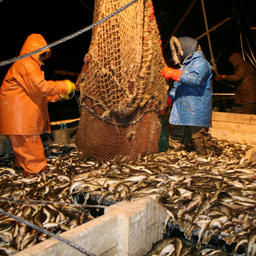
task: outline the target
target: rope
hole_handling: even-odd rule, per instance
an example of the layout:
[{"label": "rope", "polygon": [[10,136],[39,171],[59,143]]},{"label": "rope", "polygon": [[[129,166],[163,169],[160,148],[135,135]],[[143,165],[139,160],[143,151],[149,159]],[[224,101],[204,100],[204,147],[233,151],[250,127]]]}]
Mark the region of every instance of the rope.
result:
[{"label": "rope", "polygon": [[217,70],[217,68],[213,53],[212,48],[210,36],[209,31],[207,19],[206,14],[204,2],[204,0],[201,0],[202,7],[204,19],[206,30],[208,41],[209,47],[211,58],[211,62],[213,71],[216,73],[218,73]]},{"label": "rope", "polygon": [[81,247],[69,240],[65,239],[65,238],[51,232],[36,225],[18,217],[14,215],[7,212],[0,208],[0,214],[1,214],[10,218],[12,218],[19,222],[24,224],[38,231],[47,235],[55,238],[60,241],[65,243],[74,248],[85,255],[93,256],[97,256]]},{"label": "rope", "polygon": [[109,15],[98,21],[74,33],[56,41],[36,50],[26,54],[3,61],[0,62],[0,67],[3,66],[10,64],[14,62],[22,59],[42,51],[53,47],[63,43],[76,37],[90,30],[106,21],[114,16],[118,14],[136,2],[138,1],[136,0],[132,0],[132,1],[125,5],[119,9],[115,11]]}]

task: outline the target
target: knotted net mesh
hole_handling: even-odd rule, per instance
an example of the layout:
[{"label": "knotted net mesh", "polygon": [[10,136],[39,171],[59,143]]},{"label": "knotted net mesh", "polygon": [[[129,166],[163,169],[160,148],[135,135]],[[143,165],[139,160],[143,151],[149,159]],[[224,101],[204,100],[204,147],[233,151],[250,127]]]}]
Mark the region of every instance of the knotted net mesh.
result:
[{"label": "knotted net mesh", "polygon": [[[160,73],[165,64],[162,54],[160,36],[151,0],[139,0],[127,9],[98,26],[94,28],[88,53],[84,56],[84,64],[77,82],[81,94],[80,103],[81,115],[77,138],[78,146],[86,155],[105,160],[130,160],[142,155],[158,152],[158,141],[160,136],[161,126],[159,116],[166,105],[168,85]],[[94,22],[100,20],[126,4],[130,0],[95,0],[94,13]]]}]

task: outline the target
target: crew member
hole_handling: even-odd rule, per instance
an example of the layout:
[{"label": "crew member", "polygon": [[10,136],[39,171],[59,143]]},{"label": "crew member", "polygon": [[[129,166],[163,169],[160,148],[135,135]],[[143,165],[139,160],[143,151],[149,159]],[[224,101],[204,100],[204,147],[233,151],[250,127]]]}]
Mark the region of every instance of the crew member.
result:
[{"label": "crew member", "polygon": [[175,149],[188,149],[190,145],[199,154],[206,155],[214,152],[214,144],[208,130],[211,125],[212,109],[212,71],[209,62],[206,60],[198,42],[194,39],[189,37],[179,37],[181,38],[172,37],[170,43],[172,52],[172,56],[175,64],[180,65],[180,69],[175,69],[168,67],[164,68],[161,73],[166,79],[171,79],[175,81],[172,89],[170,90],[169,95],[172,99],[173,105],[169,120],[169,122],[173,127],[171,133],[171,139],[178,143],[179,147]]},{"label": "crew member", "polygon": [[219,74],[215,76],[215,80],[219,81],[220,80],[224,80],[235,83],[236,87],[235,94],[235,104],[232,108],[232,112],[238,113],[251,114],[256,114],[256,71],[254,67],[249,63],[243,59],[240,53],[235,52],[230,55],[229,60],[232,64],[234,68],[234,73],[230,75],[221,75]]},{"label": "crew member", "polygon": [[[48,101],[54,102],[68,97],[71,92],[75,90],[75,84],[68,80],[58,81],[46,81],[41,67],[46,59],[50,57],[51,51],[47,49],[17,61],[10,67],[4,79],[0,89],[0,133],[8,136],[12,145],[15,157],[15,167],[22,167],[26,173],[32,174],[36,174],[45,169],[47,164],[43,145],[40,136],[43,133],[50,133],[50,124],[48,110]],[[27,37],[19,55],[23,55],[48,45],[42,35],[38,34],[32,34]]]}]

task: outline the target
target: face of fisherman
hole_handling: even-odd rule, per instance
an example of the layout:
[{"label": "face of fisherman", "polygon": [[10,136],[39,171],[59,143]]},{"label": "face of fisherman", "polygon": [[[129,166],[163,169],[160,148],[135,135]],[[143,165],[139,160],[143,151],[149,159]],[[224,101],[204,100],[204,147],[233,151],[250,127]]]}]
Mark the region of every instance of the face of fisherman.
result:
[{"label": "face of fisherman", "polygon": [[39,55],[39,59],[43,64],[44,62],[44,61],[51,57],[51,52],[49,51],[47,51]]}]

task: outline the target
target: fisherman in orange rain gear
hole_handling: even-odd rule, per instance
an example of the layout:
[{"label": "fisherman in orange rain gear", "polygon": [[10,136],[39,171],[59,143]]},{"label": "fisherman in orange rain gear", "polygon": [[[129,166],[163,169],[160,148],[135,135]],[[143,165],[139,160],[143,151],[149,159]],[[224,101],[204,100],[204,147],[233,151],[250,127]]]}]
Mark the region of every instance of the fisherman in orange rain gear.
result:
[{"label": "fisherman in orange rain gear", "polygon": [[[50,133],[50,124],[48,110],[48,102],[54,102],[68,97],[68,95],[76,89],[75,84],[68,80],[58,81],[46,81],[42,69],[43,61],[51,56],[51,51],[47,49],[40,52],[17,61],[11,66],[6,75],[0,88],[0,134],[8,136],[12,145],[15,157],[15,167],[22,167],[26,173],[33,174],[37,174],[45,169],[47,164],[43,145],[40,136],[43,133]],[[19,55],[23,55],[48,45],[42,35],[38,34],[32,34],[27,37]]]}]

